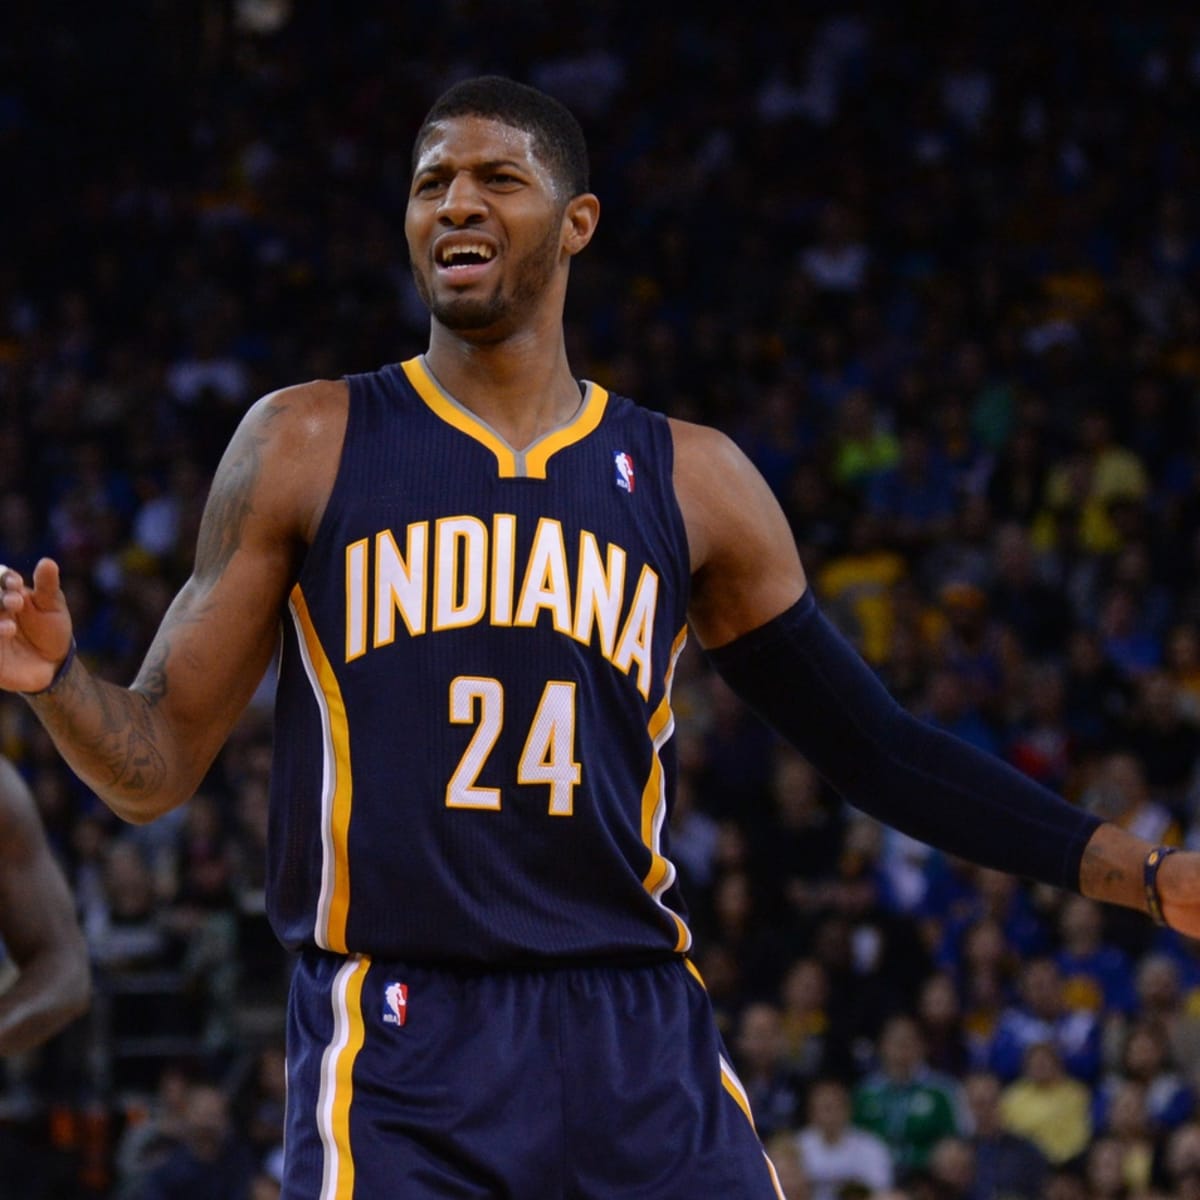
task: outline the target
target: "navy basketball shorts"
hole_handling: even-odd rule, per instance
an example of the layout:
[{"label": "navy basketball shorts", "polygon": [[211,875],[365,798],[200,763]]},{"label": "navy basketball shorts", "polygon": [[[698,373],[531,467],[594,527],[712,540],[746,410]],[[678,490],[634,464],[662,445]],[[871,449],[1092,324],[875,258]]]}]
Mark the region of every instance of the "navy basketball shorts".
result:
[{"label": "navy basketball shorts", "polygon": [[592,966],[486,972],[460,972],[309,952],[297,961],[289,1004],[284,1200],[345,1200],[386,1197],[418,1200],[783,1200],[778,1182],[753,1127],[745,1096],[725,1053],[699,976],[682,960],[632,967]]}]

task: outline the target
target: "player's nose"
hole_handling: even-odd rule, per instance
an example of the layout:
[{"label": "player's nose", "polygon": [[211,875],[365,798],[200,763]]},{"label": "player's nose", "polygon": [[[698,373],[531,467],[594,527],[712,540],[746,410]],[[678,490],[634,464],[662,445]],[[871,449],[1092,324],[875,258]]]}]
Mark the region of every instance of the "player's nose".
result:
[{"label": "player's nose", "polygon": [[485,210],[482,194],[475,179],[468,172],[460,172],[451,178],[442,196],[442,201],[438,211],[439,218],[450,224],[462,224],[472,219],[481,217]]}]

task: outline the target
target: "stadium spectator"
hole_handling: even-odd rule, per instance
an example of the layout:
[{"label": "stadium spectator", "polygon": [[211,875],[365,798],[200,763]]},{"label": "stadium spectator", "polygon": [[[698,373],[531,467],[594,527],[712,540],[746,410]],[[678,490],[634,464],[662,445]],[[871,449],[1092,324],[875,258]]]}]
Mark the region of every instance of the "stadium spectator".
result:
[{"label": "stadium spectator", "polygon": [[972,1050],[969,1036],[965,1027],[961,999],[952,973],[948,971],[935,971],[926,978],[919,991],[916,1010],[926,1048],[926,1057],[931,1068],[949,1076],[961,1078],[972,1063]]},{"label": "stadium spectator", "polygon": [[[1196,1103],[1194,1087],[1178,1072],[1171,1060],[1169,1044],[1164,1030],[1156,1023],[1143,1018],[1129,1028],[1123,1041],[1118,1069],[1107,1074],[1095,1091],[1094,1120],[1098,1128],[1107,1127],[1110,1110],[1120,1097],[1126,1106],[1132,1098],[1140,1098],[1143,1117],[1151,1134],[1156,1137],[1182,1124],[1194,1114]],[[1126,1082],[1138,1084],[1139,1092],[1121,1090]]]},{"label": "stadium spectator", "polygon": [[1132,752],[1115,750],[1106,755],[1096,764],[1093,776],[1086,784],[1080,802],[1086,807],[1130,831],[1166,845],[1178,846],[1182,843],[1183,831],[1170,809],[1155,799],[1148,785],[1143,761]]},{"label": "stadium spectator", "polygon": [[1095,1010],[1068,1007],[1066,984],[1062,971],[1053,957],[1043,955],[1023,964],[1019,980],[1019,999],[1002,1013],[988,1052],[988,1067],[1006,1081],[1013,1081],[1025,1067],[1028,1051],[1033,1046],[1049,1043],[1054,1045],[1065,1071],[1088,1085],[1097,1079],[1102,1060],[1101,1023]]},{"label": "stadium spectator", "polygon": [[927,1168],[934,1145],[944,1137],[964,1131],[965,1124],[959,1085],[953,1078],[933,1071],[925,1060],[925,1048],[920,1028],[914,1017],[901,1013],[889,1018],[879,1035],[877,1067],[854,1087],[852,1098],[853,1123],[881,1137],[888,1144],[899,1181],[912,1171]]},{"label": "stadium spectator", "polygon": [[807,1121],[795,1136],[814,1200],[838,1200],[848,1184],[858,1184],[873,1191],[890,1187],[893,1183],[894,1171],[889,1147],[879,1136],[851,1124],[851,1101],[849,1089],[839,1078],[825,1077],[813,1081],[809,1089],[806,1108]]},{"label": "stadium spectator", "polygon": [[1133,704],[1127,716],[1124,743],[1140,763],[1147,786],[1154,800],[1174,814],[1186,813],[1188,787],[1194,783],[1200,762],[1200,726],[1188,715],[1184,700],[1166,669],[1147,671],[1138,681]]},{"label": "stadium spectator", "polygon": [[736,1035],[733,1044],[736,1067],[750,1103],[760,1137],[765,1139],[782,1130],[796,1125],[801,1114],[803,1086],[789,1065],[783,1031],[782,1015],[778,1007],[764,1001],[755,1001],[747,1005],[738,1018]]},{"label": "stadium spectator", "polygon": [[975,1153],[971,1143],[962,1136],[943,1137],[933,1148],[930,1157],[928,1175],[936,1190],[935,1194],[947,1200],[975,1200],[977,1193]]},{"label": "stadium spectator", "polygon": [[828,975],[823,964],[811,957],[802,957],[792,961],[780,986],[780,1005],[786,1057],[792,1069],[805,1080],[836,1071],[847,1073],[852,1069],[852,1056],[842,1030],[843,1018],[832,1005]]},{"label": "stadium spectator", "polygon": [[1200,1123],[1188,1122],[1172,1132],[1166,1143],[1163,1174],[1171,1196],[1180,1200],[1197,1200],[1200,1196]]},{"label": "stadium spectator", "polygon": [[1051,1040],[1031,1042],[1025,1049],[1020,1074],[1003,1088],[1000,1098],[1001,1118],[1006,1129],[1033,1142],[1049,1162],[1055,1165],[1066,1164],[1084,1151],[1092,1135],[1091,1096],[1089,1089],[1084,1083],[1066,1073],[1058,1048]]},{"label": "stadium spectator", "polygon": [[125,1123],[115,1148],[114,1165],[116,1176],[115,1192],[118,1200],[127,1200],[140,1194],[150,1173],[160,1167],[183,1143],[191,1087],[196,1081],[195,1068],[183,1061],[169,1060],[161,1067],[153,1094],[139,1105],[131,1105],[126,1111]]},{"label": "stadium spectator", "polygon": [[231,1122],[228,1099],[221,1089],[205,1082],[196,1082],[189,1087],[183,1110],[179,1143],[159,1166],[152,1169],[135,1195],[137,1200],[202,1200],[217,1196],[231,1200],[248,1200],[256,1165],[248,1144]]},{"label": "stadium spectator", "polygon": [[1133,1012],[1136,1002],[1132,981],[1132,965],[1124,951],[1107,940],[1105,934],[1105,915],[1100,906],[1082,896],[1063,897],[1057,919],[1058,947],[1054,955],[1062,979],[1065,1005],[1069,1009],[1090,1011],[1105,1020],[1110,1017],[1125,1017]]},{"label": "stadium spectator", "polygon": [[1154,1161],[1158,1151],[1158,1137],[1149,1117],[1147,1087],[1139,1080],[1127,1078],[1116,1085],[1102,1114],[1102,1121],[1093,1116],[1093,1125],[1102,1140],[1111,1140],[1118,1147],[1121,1178],[1126,1188],[1133,1194],[1145,1189],[1150,1183]]},{"label": "stadium spectator", "polygon": [[974,1152],[975,1192],[981,1200],[999,1200],[1003,1197],[1016,1197],[1022,1200],[1040,1200],[1046,1175],[1047,1160],[1033,1141],[1005,1127],[1000,1109],[1002,1082],[994,1073],[974,1069],[964,1078],[964,1096],[970,1119],[969,1142]]}]

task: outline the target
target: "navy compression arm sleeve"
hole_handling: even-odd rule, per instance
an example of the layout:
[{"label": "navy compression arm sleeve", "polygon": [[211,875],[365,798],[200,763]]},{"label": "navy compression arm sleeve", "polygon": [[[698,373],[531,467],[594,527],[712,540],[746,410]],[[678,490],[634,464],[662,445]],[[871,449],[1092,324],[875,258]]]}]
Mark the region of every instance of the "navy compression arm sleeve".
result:
[{"label": "navy compression arm sleeve", "polygon": [[809,759],[816,769],[848,803],[921,841],[978,864],[1077,891],[1082,850],[1101,822],[1001,761],[917,719],[894,700],[863,659],[820,612],[810,590],[794,606],[770,622],[707,654],[712,663],[741,699]]}]

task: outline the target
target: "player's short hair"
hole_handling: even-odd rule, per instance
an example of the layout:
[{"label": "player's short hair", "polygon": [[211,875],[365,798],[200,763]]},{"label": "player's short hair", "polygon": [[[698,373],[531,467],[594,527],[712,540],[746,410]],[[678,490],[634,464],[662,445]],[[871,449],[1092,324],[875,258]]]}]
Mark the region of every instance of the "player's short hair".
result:
[{"label": "player's short hair", "polygon": [[569,198],[589,191],[589,162],[586,140],[577,118],[557,99],[537,89],[503,76],[488,75],[468,79],[453,85],[437,99],[426,115],[414,140],[412,163],[414,169],[425,141],[435,123],[455,117],[474,116],[492,119],[529,133],[532,137],[535,151],[543,163],[548,167]]}]

